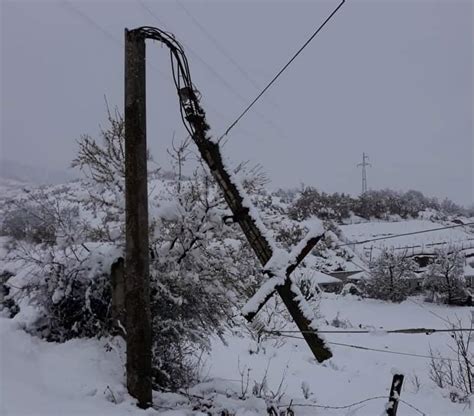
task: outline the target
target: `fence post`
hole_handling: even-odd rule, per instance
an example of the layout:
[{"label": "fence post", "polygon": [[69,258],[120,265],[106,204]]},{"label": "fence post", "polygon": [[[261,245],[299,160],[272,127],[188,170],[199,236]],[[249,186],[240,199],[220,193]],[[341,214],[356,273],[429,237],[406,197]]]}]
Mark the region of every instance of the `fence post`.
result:
[{"label": "fence post", "polygon": [[390,391],[389,402],[388,401],[386,412],[388,416],[396,416],[398,407],[399,399],[404,378],[404,374],[394,374]]}]

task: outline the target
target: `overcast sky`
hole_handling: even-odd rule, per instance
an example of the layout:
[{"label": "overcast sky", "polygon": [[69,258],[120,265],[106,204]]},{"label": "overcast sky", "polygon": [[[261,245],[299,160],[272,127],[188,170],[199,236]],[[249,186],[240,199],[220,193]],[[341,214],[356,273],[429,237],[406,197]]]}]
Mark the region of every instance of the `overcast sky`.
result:
[{"label": "overcast sky", "polygon": [[[359,193],[361,171],[357,166],[365,150],[373,166],[368,171],[368,188],[418,189],[428,195],[450,198],[462,204],[474,202],[473,95],[473,7],[471,1],[451,0],[348,0],[336,16],[304,51],[263,98],[230,134],[225,151],[235,161],[249,160],[262,165],[272,181],[271,186],[297,186],[302,183],[328,191]],[[337,0],[305,1],[158,1],[144,0],[44,1],[0,0],[2,19],[2,137],[1,158],[53,169],[68,167],[76,149],[75,140],[83,133],[98,135],[99,125],[105,123],[104,94],[111,106],[123,107],[123,29],[145,25],[158,26],[174,33],[187,50],[194,82],[201,92],[213,134],[220,135],[233,120],[318,26],[337,4]],[[167,169],[169,164],[165,149],[170,146],[172,136],[185,137],[180,121],[167,50],[150,42],[147,49],[148,139],[154,158]]]}]

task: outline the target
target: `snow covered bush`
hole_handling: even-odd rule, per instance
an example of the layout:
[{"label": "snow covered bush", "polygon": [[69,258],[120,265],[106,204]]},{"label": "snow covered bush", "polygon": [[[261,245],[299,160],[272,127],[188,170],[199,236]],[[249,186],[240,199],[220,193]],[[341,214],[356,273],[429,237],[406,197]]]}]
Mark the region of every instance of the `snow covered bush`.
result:
[{"label": "snow covered bush", "polygon": [[152,281],[152,305],[153,329],[157,335],[153,345],[157,382],[168,387],[174,387],[192,382],[192,356],[209,347],[208,337],[214,333],[223,336],[224,329],[232,325],[236,306],[241,305],[241,299],[249,297],[257,282],[257,265],[255,257],[234,224],[225,224],[222,218],[226,212],[222,197],[217,193],[210,177],[203,172],[183,181],[178,181],[169,192],[177,197],[173,210],[165,209],[155,221],[151,236],[152,258],[150,266]]},{"label": "snow covered bush", "polygon": [[462,305],[468,303],[469,294],[467,290],[467,283],[464,277],[464,268],[465,258],[462,252],[454,247],[450,246],[435,251],[435,259],[429,266],[425,273],[425,277],[423,285],[425,290],[429,293],[428,300],[434,301],[442,303]]},{"label": "snow covered bush", "polygon": [[[22,196],[12,205],[16,214],[19,203],[28,212],[35,208],[34,216],[42,225],[46,217],[48,225],[48,239],[38,238],[38,228],[26,227],[22,235],[10,235],[3,266],[2,275],[7,277],[2,283],[5,288],[5,300],[15,307],[26,330],[52,341],[63,341],[75,337],[90,337],[108,332],[110,301],[110,291],[108,274],[109,266],[109,256],[114,256],[109,247],[84,241],[85,232],[83,224],[78,218],[79,206],[71,205],[69,200],[71,196],[68,189],[62,189],[63,193],[49,192],[47,196],[42,189]],[[35,309],[35,316],[29,316],[27,305]]]},{"label": "snow covered bush", "polygon": [[400,302],[406,299],[407,296],[411,294],[409,279],[414,278],[417,267],[416,263],[407,256],[405,252],[397,252],[393,249],[384,249],[378,257],[374,260],[370,266],[370,278],[362,282],[362,288],[367,296],[374,298],[396,302]]}]

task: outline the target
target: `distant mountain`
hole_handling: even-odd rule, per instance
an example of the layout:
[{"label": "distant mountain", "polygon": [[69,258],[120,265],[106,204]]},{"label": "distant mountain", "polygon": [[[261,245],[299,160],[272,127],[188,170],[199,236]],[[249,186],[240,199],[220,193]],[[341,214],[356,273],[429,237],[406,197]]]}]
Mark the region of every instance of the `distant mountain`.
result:
[{"label": "distant mountain", "polygon": [[62,170],[33,166],[10,160],[0,160],[0,177],[4,180],[15,181],[21,184],[35,184],[39,185],[48,184],[58,184],[67,182],[78,177],[78,175],[72,170]]}]

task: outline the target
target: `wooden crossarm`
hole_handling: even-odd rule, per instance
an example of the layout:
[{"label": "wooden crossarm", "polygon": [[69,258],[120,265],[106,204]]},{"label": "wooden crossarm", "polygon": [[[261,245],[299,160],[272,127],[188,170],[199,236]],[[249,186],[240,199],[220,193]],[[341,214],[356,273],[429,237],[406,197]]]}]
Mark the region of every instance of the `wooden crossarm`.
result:
[{"label": "wooden crossarm", "polygon": [[[242,310],[243,316],[250,322],[255,317],[265,304],[273,295],[277,288],[285,283],[285,279],[274,275],[274,273],[270,270],[266,270],[267,274],[270,275],[270,279],[262,285],[247,303]],[[324,235],[324,233],[320,233],[316,234],[311,230],[306,237],[302,241],[291,253],[289,257],[289,263],[286,268],[284,277],[289,279],[291,274],[311,251]]]}]

